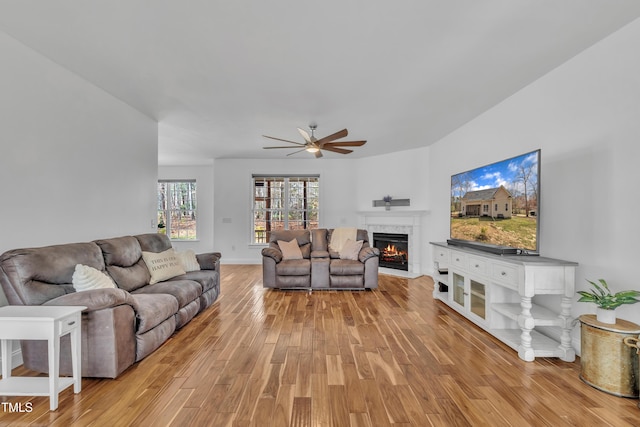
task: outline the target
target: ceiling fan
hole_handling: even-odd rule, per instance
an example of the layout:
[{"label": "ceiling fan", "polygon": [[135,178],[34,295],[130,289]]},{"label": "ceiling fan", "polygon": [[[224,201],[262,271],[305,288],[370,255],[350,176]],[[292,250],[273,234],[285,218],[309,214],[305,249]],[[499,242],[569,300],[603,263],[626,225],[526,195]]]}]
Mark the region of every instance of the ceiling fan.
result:
[{"label": "ceiling fan", "polygon": [[322,150],[344,154],[348,154],[354,151],[341,147],[352,147],[365,145],[366,141],[350,141],[334,142],[335,140],[346,137],[348,133],[347,129],[344,129],[328,136],[318,139],[314,135],[317,125],[313,123],[309,125],[312,134],[298,127],[298,130],[305,140],[305,143],[296,142],[279,138],[263,135],[266,138],[272,139],[289,143],[295,146],[276,146],[262,147],[265,149],[285,149],[300,148],[300,149],[286,155],[289,156],[304,151],[312,153],[318,158],[322,157]]}]

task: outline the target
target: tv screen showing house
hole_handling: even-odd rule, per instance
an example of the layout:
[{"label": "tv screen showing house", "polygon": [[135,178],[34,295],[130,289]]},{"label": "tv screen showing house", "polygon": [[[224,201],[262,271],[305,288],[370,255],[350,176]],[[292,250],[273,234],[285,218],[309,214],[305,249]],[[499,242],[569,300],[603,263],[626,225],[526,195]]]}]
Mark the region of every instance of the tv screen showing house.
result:
[{"label": "tv screen showing house", "polygon": [[523,251],[538,252],[539,220],[539,186],[540,150],[531,152],[451,176],[451,214],[450,233],[451,239],[502,246],[519,249]]}]

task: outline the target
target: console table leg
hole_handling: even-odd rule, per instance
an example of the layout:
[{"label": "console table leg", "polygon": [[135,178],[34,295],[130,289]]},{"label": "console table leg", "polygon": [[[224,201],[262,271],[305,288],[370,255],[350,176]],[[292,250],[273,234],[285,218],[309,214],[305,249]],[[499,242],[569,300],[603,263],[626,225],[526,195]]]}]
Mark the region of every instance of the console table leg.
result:
[{"label": "console table leg", "polygon": [[572,298],[563,296],[561,302],[561,310],[560,317],[563,322],[561,334],[561,342],[559,348],[561,352],[560,360],[571,362],[575,361],[575,351],[572,347],[571,342],[571,325],[572,321],[571,316]]},{"label": "console table leg", "polygon": [[59,372],[60,342],[59,335],[52,330],[51,335],[48,340],[49,386],[50,411],[56,410],[58,406],[58,394]]},{"label": "console table leg", "polygon": [[532,298],[524,296],[521,299],[521,306],[522,310],[518,320],[519,325],[521,329],[521,340],[518,352],[519,357],[523,360],[528,361],[533,361],[535,358],[535,354],[532,345],[532,341],[531,332],[534,326],[534,320],[531,314],[532,302],[531,303]]},{"label": "console table leg", "polygon": [[5,379],[9,378],[11,375],[11,365],[12,341],[8,339],[0,340],[1,344],[1,348],[2,368],[2,378]]},{"label": "console table leg", "polygon": [[72,362],[72,366],[74,385],[74,393],[81,393],[81,347],[80,343],[81,341],[81,331],[79,327],[73,330],[70,335],[71,341]]}]

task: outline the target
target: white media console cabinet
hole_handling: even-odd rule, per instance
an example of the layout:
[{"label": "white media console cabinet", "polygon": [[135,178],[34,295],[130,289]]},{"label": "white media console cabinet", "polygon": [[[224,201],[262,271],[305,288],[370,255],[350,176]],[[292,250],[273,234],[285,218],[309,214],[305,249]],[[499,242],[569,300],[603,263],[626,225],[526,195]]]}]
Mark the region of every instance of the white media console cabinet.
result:
[{"label": "white media console cabinet", "polygon": [[[575,361],[575,352],[571,345],[570,333],[572,328],[571,307],[575,292],[575,270],[578,263],[536,256],[510,255],[498,255],[473,249],[432,242],[434,267],[434,298],[440,300],[518,352],[518,356],[525,361],[532,361],[537,357],[557,357],[567,362]],[[532,298],[537,295],[554,295],[558,297],[557,312],[533,303]]]}]

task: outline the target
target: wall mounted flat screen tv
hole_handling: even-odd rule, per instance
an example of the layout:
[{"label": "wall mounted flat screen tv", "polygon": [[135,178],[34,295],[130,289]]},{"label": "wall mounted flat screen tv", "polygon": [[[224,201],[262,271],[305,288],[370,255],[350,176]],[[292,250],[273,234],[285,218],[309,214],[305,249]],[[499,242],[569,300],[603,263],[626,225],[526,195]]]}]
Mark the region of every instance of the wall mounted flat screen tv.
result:
[{"label": "wall mounted flat screen tv", "polygon": [[507,159],[453,175],[451,179],[451,211],[449,244],[470,247],[499,254],[521,254],[537,255],[539,250],[540,190],[540,149]]}]

